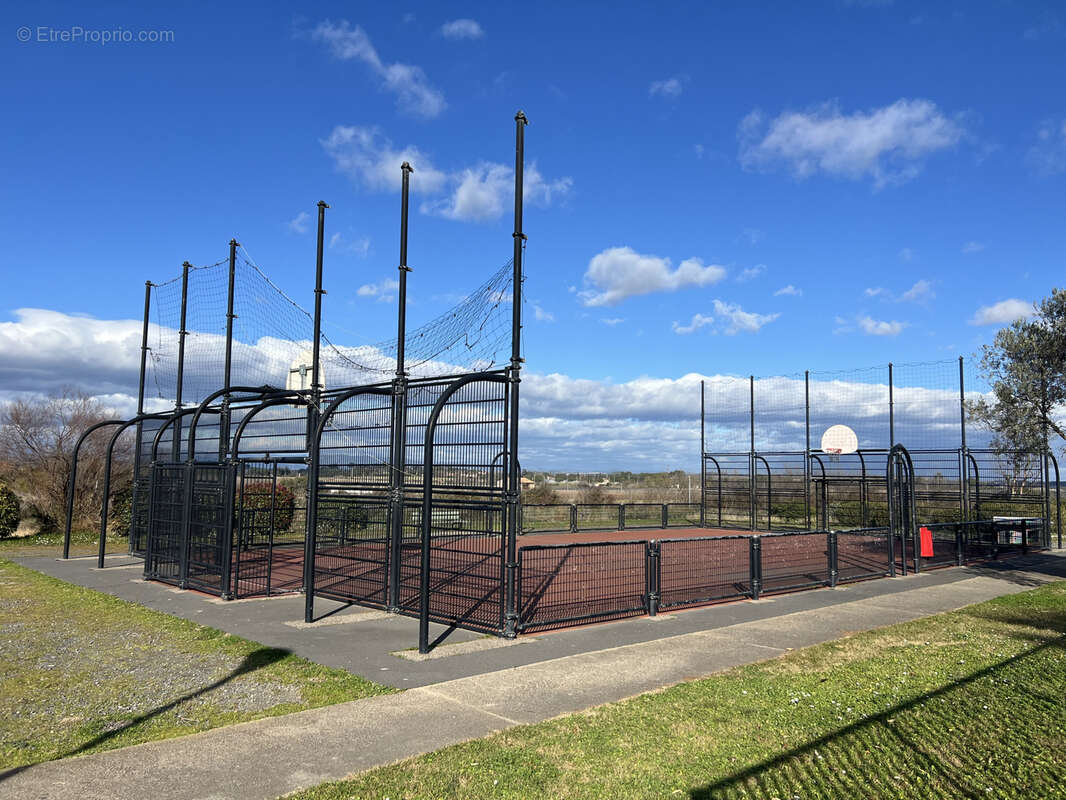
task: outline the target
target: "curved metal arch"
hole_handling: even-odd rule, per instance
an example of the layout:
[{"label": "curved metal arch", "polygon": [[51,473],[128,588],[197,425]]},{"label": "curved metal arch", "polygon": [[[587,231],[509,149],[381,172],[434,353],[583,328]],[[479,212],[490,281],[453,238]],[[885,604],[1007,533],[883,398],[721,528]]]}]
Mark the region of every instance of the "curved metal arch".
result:
[{"label": "curved metal arch", "polygon": [[165,432],[180,419],[196,412],[196,408],[188,408],[178,411],[172,412],[170,416],[157,432],[153,439],[152,450],[152,462],[158,461],[158,448],[162,441],[162,438]]},{"label": "curved metal arch", "polygon": [[821,506],[822,508],[823,528],[828,529],[828,493],[827,474],[824,462],[822,461],[821,454],[812,451],[808,455],[809,459],[817,461],[821,471],[822,481],[822,499]]},{"label": "curved metal arch", "polygon": [[313,623],[314,593],[314,558],[317,536],[317,491],[320,468],[321,437],[331,417],[342,403],[357,396],[366,395],[391,396],[392,392],[391,386],[369,386],[350,389],[336,396],[322,413],[312,437],[309,457],[305,527],[304,574],[305,609],[304,618],[306,623]]},{"label": "curved metal arch", "polygon": [[188,439],[188,462],[195,462],[195,453],[196,429],[202,414],[207,412],[208,408],[212,402],[222,396],[236,394],[249,394],[262,399],[280,394],[290,394],[290,391],[276,389],[268,386],[254,387],[236,386],[218,390],[209,395],[197,406],[190,424]]},{"label": "curved metal arch", "polygon": [[106,452],[104,470],[103,496],[101,506],[100,530],[98,544],[97,568],[104,568],[105,546],[111,475],[111,469],[114,445],[125,430],[134,425],[149,419],[166,419],[169,414],[156,413],[138,415],[122,423],[118,430],[114,433],[109,441]]},{"label": "curved metal arch", "polygon": [[311,404],[310,398],[298,394],[291,397],[280,397],[262,401],[244,416],[234,433],[232,449],[232,458],[235,460],[239,459],[239,450],[240,440],[247,425],[260,412],[268,408],[286,405],[301,405],[310,408]]},{"label": "curved metal arch", "polygon": [[[965,456],[968,462],[968,467],[972,467],[975,481],[973,486],[974,490],[973,495],[973,505],[975,517],[980,519],[980,491],[981,481],[980,472],[977,461],[974,457],[972,452],[968,448],[965,452]],[[969,513],[969,508],[966,512]]]},{"label": "curved metal arch", "polygon": [[[1054,469],[1055,479],[1055,495],[1056,517],[1057,543],[1058,549],[1062,549],[1063,545],[1062,526],[1061,498],[1060,491],[1060,474],[1057,460],[1051,452],[1048,452],[1048,457]],[[1050,538],[1050,520],[1048,520],[1049,530],[1049,540]]]},{"label": "curved metal arch", "polygon": [[115,425],[125,425],[125,420],[118,419],[98,422],[85,430],[80,436],[76,443],[73,451],[70,474],[68,478],[68,487],[66,509],[66,516],[64,532],[63,559],[69,559],[74,497],[76,485],[78,461],[81,446],[91,433],[104,427]]},{"label": "curved metal arch", "polygon": [[[767,510],[768,530],[772,530],[772,512],[771,508],[772,500],[772,472],[769,464],[766,458],[762,455],[757,453],[753,453],[753,457],[756,462],[762,462],[766,469],[768,482],[767,487]],[[755,524],[753,527],[757,529],[757,500],[756,498],[756,505],[754,510],[756,515]],[[755,494],[757,498],[757,469],[752,479],[756,482],[756,490]]]},{"label": "curved metal arch", "polygon": [[[703,454],[704,461],[709,460],[715,465],[717,473],[717,490],[718,512],[718,526],[721,527],[723,523],[722,504],[722,471],[719,463],[713,455]],[[701,505],[705,504],[705,500],[701,500]]]},{"label": "curved metal arch", "polygon": [[[895,575],[894,529],[893,522],[902,512],[907,511],[909,518],[907,522],[913,536],[916,527],[916,523],[913,496],[907,510],[901,509],[894,509],[894,475],[897,459],[900,459],[906,473],[907,479],[913,491],[914,479],[914,472],[913,461],[907,448],[903,445],[896,443],[889,451],[886,469],[886,482],[889,518],[889,544],[890,570],[891,576]],[[907,572],[906,557],[905,528],[901,528],[901,541],[903,548],[901,561],[903,575]],[[917,554],[915,554],[915,563],[917,566]]]},{"label": "curved metal arch", "polygon": [[[424,440],[422,513],[421,524],[422,530],[420,576],[419,631],[419,653],[428,653],[429,617],[430,543],[432,507],[433,465],[433,448],[436,425],[447,401],[461,389],[470,384],[480,382],[509,384],[511,378],[502,374],[473,374],[460,379],[449,385],[436,401],[427,421]],[[505,601],[509,607],[514,599],[512,595]],[[507,535],[512,535],[515,531],[510,531]]]}]

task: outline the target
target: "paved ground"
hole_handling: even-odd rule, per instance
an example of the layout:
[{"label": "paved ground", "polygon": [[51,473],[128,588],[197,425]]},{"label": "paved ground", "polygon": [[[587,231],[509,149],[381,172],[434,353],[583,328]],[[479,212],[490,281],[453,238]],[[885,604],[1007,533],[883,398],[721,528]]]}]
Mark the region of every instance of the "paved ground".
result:
[{"label": "paved ground", "polygon": [[[1066,578],[1066,553],[1059,552],[978,568],[955,569],[869,583],[681,613],[650,620],[633,620],[540,637],[536,641],[414,663],[384,654],[385,641],[413,640],[414,620],[377,618],[310,629],[285,625],[285,609],[294,610],[291,599],[222,604],[199,598],[202,608],[180,595],[129,581],[111,584],[124,592],[171,603],[168,609],[231,630],[237,625],[255,625],[281,642],[243,630],[235,631],[277,646],[298,643],[292,649],[328,663],[313,653],[327,654],[368,676],[415,688],[401,694],[362,700],[115,751],[39,765],[0,775],[0,793],[7,798],[224,798],[261,800],[523,723],[538,721],[836,638],[843,635],[956,608]],[[121,570],[93,573],[94,581],[107,586]],[[64,573],[72,567],[52,561],[50,573]],[[272,622],[248,620],[266,612]],[[386,673],[372,670],[378,664],[389,664]]]}]

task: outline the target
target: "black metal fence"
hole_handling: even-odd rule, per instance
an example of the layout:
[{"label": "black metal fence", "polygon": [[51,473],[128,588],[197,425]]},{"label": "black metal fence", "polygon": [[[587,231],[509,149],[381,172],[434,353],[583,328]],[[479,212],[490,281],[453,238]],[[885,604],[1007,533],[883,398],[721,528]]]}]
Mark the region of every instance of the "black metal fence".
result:
[{"label": "black metal fence", "polygon": [[585,504],[529,504],[523,503],[521,507],[521,533],[550,533],[679,528],[694,528],[701,526],[701,507],[699,503],[659,503]]},{"label": "black metal fence", "polygon": [[923,552],[922,530],[906,536],[891,536],[888,527],[835,531],[786,532],[627,541],[521,546],[518,551],[519,631],[528,632],[645,615],[667,610],[837,585],[926,569],[965,564],[1051,546],[1046,521],[1030,519],[929,524]]}]

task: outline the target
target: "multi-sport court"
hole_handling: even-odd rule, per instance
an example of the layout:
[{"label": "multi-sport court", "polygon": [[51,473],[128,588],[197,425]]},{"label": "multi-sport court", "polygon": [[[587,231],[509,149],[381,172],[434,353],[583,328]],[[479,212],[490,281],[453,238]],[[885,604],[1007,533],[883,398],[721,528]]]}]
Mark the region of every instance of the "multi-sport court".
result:
[{"label": "multi-sport court", "polygon": [[[303,592],[306,622],[315,622],[318,597],[420,617],[420,651],[429,650],[429,621],[505,636],[825,586],[998,557],[1002,553],[1061,544],[1057,465],[1049,452],[1002,452],[968,431],[963,363],[958,361],[958,386],[936,384],[928,372],[955,373],[955,362],[888,366],[887,377],[807,374],[770,379],[716,379],[692,385],[701,431],[698,502],[536,505],[521,502],[519,431],[522,323],[524,114],[515,117],[515,219],[512,257],[455,306],[411,331],[406,324],[408,197],[413,167],[402,164],[397,332],[375,344],[337,345],[349,333],[324,312],[325,203],[319,203],[313,310],[309,312],[275,285],[235,239],[226,258],[199,267],[186,261],[179,276],[145,286],[138,415],[107,421],[84,432],[76,447],[69,504],[80,486],[76,455],[88,441],[107,447],[106,484],[117,443],[133,438],[134,470],[129,537],[131,554],[144,559],[144,578],[233,599]],[[98,565],[103,568],[109,493],[104,489]],[[926,375],[908,381],[909,366]]]}]

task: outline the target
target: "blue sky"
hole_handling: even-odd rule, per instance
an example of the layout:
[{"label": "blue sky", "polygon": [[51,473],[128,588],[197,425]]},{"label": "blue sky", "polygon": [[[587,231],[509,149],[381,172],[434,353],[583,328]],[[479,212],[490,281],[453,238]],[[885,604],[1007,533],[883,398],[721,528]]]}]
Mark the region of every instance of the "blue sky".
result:
[{"label": "blue sky", "polygon": [[[86,348],[105,347],[106,335],[87,334],[65,315],[32,324],[17,309],[41,309],[105,321],[139,317],[144,280],[172,277],[184,262],[213,263],[235,235],[276,283],[310,308],[314,261],[313,216],[318,199],[329,204],[326,318],[374,342],[392,331],[396,305],[359,289],[396,277],[398,212],[396,156],[408,155],[416,167],[410,241],[412,325],[441,312],[441,297],[475,287],[511,255],[508,179],[516,108],[528,113],[527,164],[537,167],[527,210],[526,356],[529,372],[613,386],[648,376],[675,382],[687,373],[764,375],[970,355],[1001,326],[1061,283],[1066,232],[1066,14],[1058,4],[857,2],[773,3],[726,8],[701,3],[629,8],[615,4],[353,4],[184,6],[97,4],[91,9],[48,2],[2,13],[3,159],[4,299],[0,310],[0,390],[29,390],[31,377],[15,347],[33,347],[40,368],[68,334]],[[47,42],[75,26],[90,31],[172,31],[170,43]],[[64,362],[68,377],[92,390],[92,374]],[[583,466],[614,463],[614,456],[582,450]],[[31,42],[18,42],[19,26],[29,27]],[[629,412],[625,424],[652,424]],[[562,406],[544,417],[567,418]]]}]

